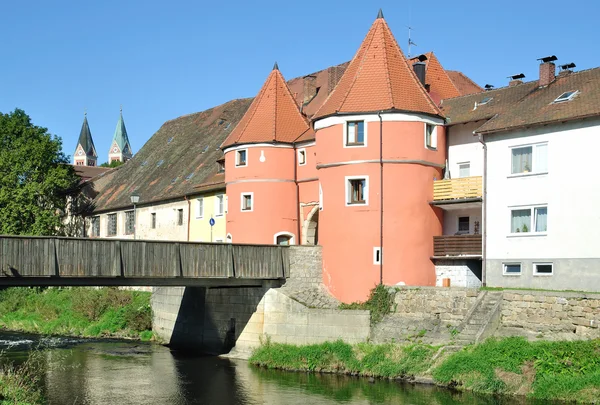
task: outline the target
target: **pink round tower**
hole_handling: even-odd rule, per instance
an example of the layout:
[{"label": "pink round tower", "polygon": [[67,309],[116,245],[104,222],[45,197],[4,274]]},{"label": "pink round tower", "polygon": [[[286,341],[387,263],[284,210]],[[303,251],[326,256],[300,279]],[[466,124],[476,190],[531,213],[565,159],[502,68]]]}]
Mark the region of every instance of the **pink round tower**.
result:
[{"label": "pink round tower", "polygon": [[441,178],[445,157],[445,141],[444,118],[404,56],[383,17],[380,13],[337,86],[313,117],[316,140],[317,168],[321,191],[321,210],[319,216],[319,242],[323,247],[323,281],[333,295],[345,302],[367,299],[370,289],[378,284],[435,285],[435,271],[433,261],[433,237],[442,233],[442,211],[429,204],[433,197],[433,180]]},{"label": "pink round tower", "polygon": [[265,83],[242,119],[222,145],[225,155],[225,176],[227,200],[227,232],[231,235],[233,243],[290,244],[297,244],[300,232],[298,223],[299,211],[299,190],[296,181],[296,172],[297,158],[294,142],[307,137],[314,137],[307,120],[301,113],[276,63]]}]

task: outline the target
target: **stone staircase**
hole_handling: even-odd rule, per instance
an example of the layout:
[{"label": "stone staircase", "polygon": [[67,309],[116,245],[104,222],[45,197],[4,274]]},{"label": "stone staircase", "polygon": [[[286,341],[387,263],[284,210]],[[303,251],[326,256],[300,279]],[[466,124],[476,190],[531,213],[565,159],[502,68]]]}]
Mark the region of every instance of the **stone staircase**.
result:
[{"label": "stone staircase", "polygon": [[484,340],[495,332],[499,325],[501,312],[502,292],[488,291],[481,291],[474,306],[461,325],[461,331],[456,338],[456,344],[462,345],[466,345],[474,343],[478,343]]}]

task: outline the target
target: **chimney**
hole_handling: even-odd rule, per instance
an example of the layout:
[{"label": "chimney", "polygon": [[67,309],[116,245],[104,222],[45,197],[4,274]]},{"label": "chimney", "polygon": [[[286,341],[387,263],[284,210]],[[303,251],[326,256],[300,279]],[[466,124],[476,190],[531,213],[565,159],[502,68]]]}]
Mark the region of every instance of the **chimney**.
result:
[{"label": "chimney", "polygon": [[303,77],[303,104],[306,104],[312,100],[316,94],[316,75],[308,75]]},{"label": "chimney", "polygon": [[572,73],[572,69],[576,67],[575,63],[568,63],[570,64],[565,64],[560,66],[559,78],[560,77],[565,76],[571,73]]},{"label": "chimney", "polygon": [[556,67],[554,63],[557,59],[556,55],[546,57],[537,59],[541,61],[540,67],[539,80],[539,84],[538,82],[539,87],[543,87],[548,85],[554,81],[556,76]]},{"label": "chimney", "polygon": [[413,64],[413,69],[417,77],[423,86],[427,85],[426,84],[425,82],[426,80],[425,75],[426,77],[426,66],[424,62],[417,62]]},{"label": "chimney", "polygon": [[521,79],[525,78],[525,76],[522,72],[518,74],[507,77],[512,80],[509,83],[509,87],[512,87],[523,83],[523,81]]},{"label": "chimney", "polygon": [[342,65],[344,66],[339,66],[329,67],[327,72],[328,76],[328,81],[327,92],[328,96],[333,90],[341,78],[345,71],[347,64]]}]

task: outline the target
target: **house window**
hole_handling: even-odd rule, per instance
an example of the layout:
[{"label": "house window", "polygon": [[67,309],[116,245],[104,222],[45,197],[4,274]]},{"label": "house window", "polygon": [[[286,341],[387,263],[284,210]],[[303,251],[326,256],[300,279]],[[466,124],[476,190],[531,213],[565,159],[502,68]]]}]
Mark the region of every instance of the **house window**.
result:
[{"label": "house window", "polygon": [[430,124],[426,123],[425,126],[425,144],[426,148],[432,149],[436,149],[437,147],[437,126]]},{"label": "house window", "polygon": [[538,207],[531,207],[515,209],[511,209],[511,234],[528,233],[543,233],[547,232],[547,219],[548,211],[546,206],[542,206]]},{"label": "house window", "polygon": [[126,211],[125,214],[125,233],[126,235],[130,235],[134,233],[134,229],[135,223],[134,225],[135,220],[134,211]]},{"label": "house window", "polygon": [[283,234],[279,234],[275,236],[275,243],[278,245],[289,245],[293,244],[293,235],[285,233]]},{"label": "house window", "polygon": [[519,263],[505,263],[503,266],[503,274],[506,275],[521,275],[521,264]]},{"label": "house window", "polygon": [[96,216],[91,218],[91,227],[92,237],[99,237],[100,235],[100,217],[98,216]]},{"label": "house window", "polygon": [[354,121],[346,123],[346,146],[365,146],[365,140],[364,121]]},{"label": "house window", "polygon": [[108,214],[107,217],[107,236],[115,236],[117,233],[117,214],[115,213],[113,214]]},{"label": "house window", "polygon": [[196,218],[198,219],[202,219],[204,214],[204,202],[203,198],[198,198],[196,201]]},{"label": "house window", "polygon": [[183,224],[184,215],[183,213],[183,209],[178,209],[177,212],[177,224],[178,226],[182,226]]},{"label": "house window", "polygon": [[156,213],[151,213],[151,227],[152,229],[156,229]]},{"label": "house window", "polygon": [[382,263],[382,252],[380,247],[374,247],[373,250],[373,263],[374,265],[378,265]]},{"label": "house window", "polygon": [[533,274],[536,275],[553,275],[553,264],[551,263],[534,263],[533,266]]},{"label": "house window", "polygon": [[223,161],[217,161],[218,169],[218,173],[224,173],[225,171],[225,162]]},{"label": "house window", "polygon": [[545,173],[548,171],[547,164],[547,143],[542,144],[516,147],[511,149],[511,174],[532,173]]},{"label": "house window", "polygon": [[459,217],[458,220],[458,233],[461,234],[468,234],[470,230],[470,218],[468,217]]},{"label": "house window", "polygon": [[253,193],[242,193],[241,196],[241,211],[253,211]]},{"label": "house window", "polygon": [[236,167],[240,167],[247,166],[247,149],[241,149],[236,151]]},{"label": "house window", "polygon": [[88,161],[88,166],[93,167],[95,166],[95,161],[91,160]]},{"label": "house window", "polygon": [[346,194],[347,196],[346,205],[368,205],[368,177],[346,177]]},{"label": "house window", "polygon": [[215,216],[219,217],[224,215],[224,195],[221,194],[216,196],[215,205]]},{"label": "house window", "polygon": [[298,164],[301,165],[305,165],[306,163],[306,153],[305,149],[300,149],[298,152]]},{"label": "house window", "polygon": [[83,166],[84,164],[84,162],[82,161],[76,161],[76,166]]},{"label": "house window", "polygon": [[470,162],[466,162],[464,163],[460,163],[458,164],[459,170],[459,178],[460,178],[470,177]]}]

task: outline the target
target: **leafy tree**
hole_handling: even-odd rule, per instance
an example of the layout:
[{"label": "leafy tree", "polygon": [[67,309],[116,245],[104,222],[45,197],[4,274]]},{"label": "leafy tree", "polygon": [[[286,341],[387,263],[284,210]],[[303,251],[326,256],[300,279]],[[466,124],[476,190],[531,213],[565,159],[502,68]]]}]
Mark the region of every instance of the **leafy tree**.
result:
[{"label": "leafy tree", "polygon": [[49,235],[62,234],[63,225],[61,216],[66,212],[67,196],[76,186],[79,179],[62,151],[62,142],[60,138],[49,134],[47,129],[33,125],[30,118],[23,110],[15,109],[15,111],[7,114],[0,113],[0,234],[31,235]]},{"label": "leafy tree", "polygon": [[115,168],[123,165],[125,163],[120,161],[116,160],[118,161],[112,161],[110,164],[107,162],[101,164],[100,167],[111,168]]}]

